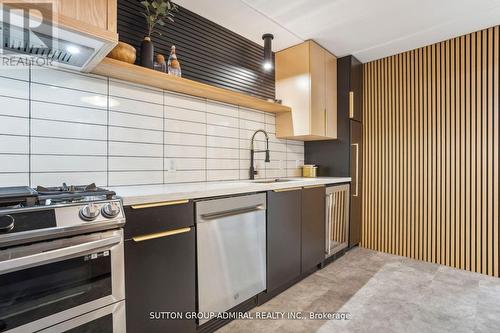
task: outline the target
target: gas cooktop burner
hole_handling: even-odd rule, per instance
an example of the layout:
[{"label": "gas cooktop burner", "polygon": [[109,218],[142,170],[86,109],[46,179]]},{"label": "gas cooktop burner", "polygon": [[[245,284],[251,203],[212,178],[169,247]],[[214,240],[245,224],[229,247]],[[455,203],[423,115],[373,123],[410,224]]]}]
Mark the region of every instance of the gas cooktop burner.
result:
[{"label": "gas cooktop burner", "polygon": [[38,199],[40,204],[66,203],[84,201],[91,201],[99,199],[104,199],[111,200],[116,194],[115,192],[97,187],[95,183],[88,185],[72,185],[68,186],[65,182],[62,186],[54,187],[47,187],[39,186],[35,189],[38,193]]}]

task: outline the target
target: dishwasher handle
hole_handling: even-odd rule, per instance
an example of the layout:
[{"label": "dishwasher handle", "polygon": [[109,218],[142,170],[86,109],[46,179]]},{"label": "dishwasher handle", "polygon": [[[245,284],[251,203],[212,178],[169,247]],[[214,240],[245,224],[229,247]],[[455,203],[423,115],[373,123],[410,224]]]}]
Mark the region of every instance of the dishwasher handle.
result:
[{"label": "dishwasher handle", "polygon": [[209,221],[216,220],[222,218],[239,215],[253,212],[257,211],[261,211],[267,209],[262,205],[254,205],[256,206],[252,206],[235,209],[224,211],[212,213],[204,214],[200,215],[201,219],[204,221]]}]

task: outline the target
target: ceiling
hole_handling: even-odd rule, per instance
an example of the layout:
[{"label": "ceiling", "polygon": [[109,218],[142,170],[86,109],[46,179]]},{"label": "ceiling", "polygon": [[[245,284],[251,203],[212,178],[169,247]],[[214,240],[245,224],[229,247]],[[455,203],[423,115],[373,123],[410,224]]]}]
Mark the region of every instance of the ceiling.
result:
[{"label": "ceiling", "polygon": [[338,57],[352,54],[363,62],[367,62],[455,37],[485,28],[500,24],[500,0],[312,0],[176,0],[178,4],[223,26],[257,43],[262,43],[261,35],[265,33],[274,33],[273,50],[278,51],[308,39],[313,39]]}]

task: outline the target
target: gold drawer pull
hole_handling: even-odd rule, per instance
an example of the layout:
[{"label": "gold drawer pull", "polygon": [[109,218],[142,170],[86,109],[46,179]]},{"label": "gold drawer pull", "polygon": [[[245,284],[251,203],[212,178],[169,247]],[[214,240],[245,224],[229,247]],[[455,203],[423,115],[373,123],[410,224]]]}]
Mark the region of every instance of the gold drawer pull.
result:
[{"label": "gold drawer pull", "polygon": [[350,91],[352,92],[349,92],[349,118],[354,118],[354,92]]},{"label": "gold drawer pull", "polygon": [[176,201],[172,201],[153,203],[136,205],[132,205],[131,208],[134,209],[142,209],[159,207],[168,206],[174,205],[185,204],[189,202],[189,200],[180,200]]},{"label": "gold drawer pull", "polygon": [[191,231],[191,230],[192,229],[190,227],[179,229],[169,231],[161,232],[158,233],[141,236],[131,238],[136,242],[140,242],[159,238],[166,237],[179,234],[186,233]]},{"label": "gold drawer pull", "polygon": [[306,189],[321,188],[326,186],[324,185],[312,185],[311,186],[307,186],[303,187]]},{"label": "gold drawer pull", "polygon": [[300,187],[298,188],[291,188],[281,189],[273,190],[273,192],[280,193],[280,192],[284,192],[295,191],[302,190],[302,188]]}]

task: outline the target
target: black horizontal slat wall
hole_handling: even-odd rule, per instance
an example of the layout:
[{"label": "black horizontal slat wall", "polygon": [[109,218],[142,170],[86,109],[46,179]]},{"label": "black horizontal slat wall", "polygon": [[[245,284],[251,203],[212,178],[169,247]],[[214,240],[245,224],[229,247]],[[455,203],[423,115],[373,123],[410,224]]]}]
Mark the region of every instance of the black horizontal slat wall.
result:
[{"label": "black horizontal slat wall", "polygon": [[[180,7],[175,16],[174,23],[168,22],[166,26],[157,28],[161,35],[155,34],[152,38],[155,48],[155,53],[163,54],[167,59],[172,45],[176,46],[178,59],[181,62],[183,77],[200,82],[249,94],[266,99],[275,97],[275,88],[274,71],[267,72],[262,69],[263,47],[223,27],[184,8]],[[118,0],[118,32],[120,36],[120,40],[134,46],[138,52],[138,63],[140,60],[140,45],[145,35],[146,27],[145,19],[141,14],[143,7],[138,0]]]}]

